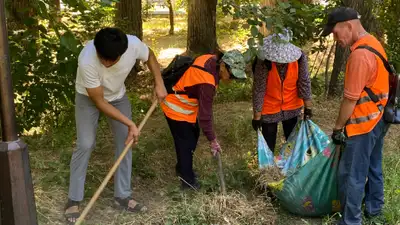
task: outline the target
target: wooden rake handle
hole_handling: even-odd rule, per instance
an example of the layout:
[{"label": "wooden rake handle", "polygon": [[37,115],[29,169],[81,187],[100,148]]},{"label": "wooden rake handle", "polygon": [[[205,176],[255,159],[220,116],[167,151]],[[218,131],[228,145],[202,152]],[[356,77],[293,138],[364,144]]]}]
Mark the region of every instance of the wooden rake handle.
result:
[{"label": "wooden rake handle", "polygon": [[[131,141],[130,141],[121,154],[101,184],[88,204],[83,211],[81,215],[78,219],[76,223],[76,225],[80,225],[83,221],[94,204],[102,192],[113,175],[121,162],[127,153],[130,148],[131,148],[133,144],[133,140]],[[158,103],[157,104],[157,100],[155,100],[140,124],[138,128],[139,132],[140,132],[147,121],[156,108]]]},{"label": "wooden rake handle", "polygon": [[220,183],[221,189],[222,194],[225,195],[226,195],[226,188],[224,176],[223,171],[221,156],[219,152],[218,151],[216,155],[218,166],[218,175]]}]

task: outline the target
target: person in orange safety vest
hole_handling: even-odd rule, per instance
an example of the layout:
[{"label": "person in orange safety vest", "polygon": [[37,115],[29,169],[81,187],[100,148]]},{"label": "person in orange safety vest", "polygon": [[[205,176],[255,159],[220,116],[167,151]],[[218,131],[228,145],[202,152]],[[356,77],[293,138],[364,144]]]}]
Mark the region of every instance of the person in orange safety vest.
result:
[{"label": "person in orange safety vest", "polygon": [[176,172],[181,180],[181,189],[192,188],[197,189],[201,187],[193,170],[193,154],[196,148],[201,128],[204,134],[210,143],[211,150],[214,155],[222,150],[217,140],[213,126],[212,111],[212,106],[219,80],[227,80],[231,78],[246,78],[244,57],[239,51],[233,50],[225,53],[213,54],[207,54],[197,57],[191,67],[189,67],[178,81],[173,88],[176,94],[169,94],[161,104],[162,109],[164,113],[174,140],[175,148],[177,157]]},{"label": "person in orange safety vest", "polygon": [[[343,47],[350,47],[351,51],[346,67],[344,87],[344,95],[332,136],[333,142],[338,145],[344,145],[344,150],[341,155],[338,174],[339,192],[342,216],[339,225],[362,225],[362,202],[365,201],[365,218],[377,221],[381,224],[385,224],[382,210],[384,203],[384,191],[382,169],[382,160],[383,142],[388,126],[382,118],[384,108],[388,100],[389,88],[389,74],[384,65],[383,61],[379,56],[380,54],[385,61],[387,57],[384,48],[378,40],[364,29],[360,21],[358,12],[351,8],[341,7],[333,10],[328,16],[328,22],[322,35],[326,36],[332,33],[339,45]],[[362,46],[375,49],[371,51]],[[373,99],[377,99],[375,103]]]},{"label": "person in orange safety vest", "polygon": [[256,131],[260,129],[271,151],[275,149],[277,133],[277,126],[279,122],[282,122],[285,137],[286,141],[296,125],[298,121],[298,117],[304,112],[305,118],[311,118],[312,114],[311,107],[311,85],[308,68],[307,56],[303,53],[301,49],[290,43],[292,36],[291,30],[285,29],[282,33],[269,35],[268,37],[264,38],[264,42],[260,52],[263,53],[254,61],[253,68],[254,77],[253,84],[253,106],[254,116],[251,124]]}]

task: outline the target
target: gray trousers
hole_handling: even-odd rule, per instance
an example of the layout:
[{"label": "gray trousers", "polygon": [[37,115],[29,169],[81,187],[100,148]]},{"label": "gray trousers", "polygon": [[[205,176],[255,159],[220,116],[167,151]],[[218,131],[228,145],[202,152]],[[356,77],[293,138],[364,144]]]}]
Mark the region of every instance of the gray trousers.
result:
[{"label": "gray trousers", "polygon": [[[69,199],[76,201],[83,201],[85,180],[86,176],[88,163],[91,153],[95,146],[96,137],[96,133],[99,117],[99,111],[89,97],[77,93],[75,99],[75,113],[77,136],[76,150],[73,152],[70,167]],[[131,148],[122,161],[114,175],[114,197],[125,198],[131,195],[131,183],[132,161],[132,152]],[[125,148],[125,142],[128,132],[128,127],[118,121],[108,118],[114,137],[114,144],[116,148],[115,161]],[[120,99],[110,102],[117,109],[130,119],[132,118],[131,105],[126,95],[125,95]]]}]

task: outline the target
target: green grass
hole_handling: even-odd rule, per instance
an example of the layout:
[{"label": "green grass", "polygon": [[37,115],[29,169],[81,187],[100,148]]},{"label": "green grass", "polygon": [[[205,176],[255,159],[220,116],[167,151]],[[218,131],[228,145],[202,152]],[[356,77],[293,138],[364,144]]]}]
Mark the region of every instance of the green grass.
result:
[{"label": "green grass", "polygon": [[[197,193],[181,193],[178,188],[179,181],[174,175],[175,156],[173,141],[162,113],[158,110],[151,118],[144,128],[139,145],[133,150],[133,178],[134,196],[149,206],[150,212],[143,215],[132,215],[116,211],[111,207],[113,190],[112,179],[107,186],[87,219],[87,224],[148,224],[152,223],[171,224],[208,224],[212,222],[223,224],[228,220],[235,224],[267,224],[266,219],[277,224],[330,224],[337,217],[329,216],[322,218],[303,218],[292,215],[279,206],[279,201],[270,206],[259,190],[255,188],[257,176],[255,156],[256,136],[251,127],[251,104],[247,102],[224,102],[215,105],[215,121],[218,137],[223,148],[223,160],[225,176],[229,194],[226,201],[226,209],[219,208],[223,202],[219,195],[219,183],[216,173],[216,163],[209,152],[208,144],[203,136],[200,140],[199,145],[195,153],[195,168],[199,174],[203,189]],[[69,175],[69,161],[75,145],[75,126],[70,126],[51,130],[44,134],[24,137],[29,147],[36,197],[37,208],[40,224],[62,224],[62,207],[66,198]],[[386,138],[384,164],[385,186],[385,215],[390,224],[397,224],[400,220],[399,208],[400,204],[400,181],[398,172],[400,157],[396,154],[398,143],[398,127],[392,127]],[[85,192],[86,202],[92,196],[113,163],[114,153],[111,135],[106,121],[103,117],[98,130],[97,144],[90,161]],[[329,109],[338,105],[337,101],[321,101],[316,108],[314,121],[323,128],[333,125],[332,118],[337,112]],[[138,123],[150,104],[131,93],[130,97]],[[239,212],[247,208],[247,212],[240,216]]]},{"label": "green grass", "polygon": [[[134,197],[149,206],[150,212],[140,215],[134,215],[121,212],[112,208],[113,179],[109,183],[87,217],[86,224],[232,224],[331,224],[337,217],[332,215],[321,218],[302,218],[289,213],[276,202],[270,203],[264,195],[256,186],[258,175],[256,152],[256,134],[251,127],[252,110],[251,99],[252,82],[251,77],[244,82],[235,80],[229,84],[220,83],[214,107],[214,120],[217,136],[223,149],[222,158],[228,193],[223,199],[219,194],[219,183],[216,172],[216,161],[211,157],[209,145],[202,135],[194,156],[194,166],[199,176],[203,189],[195,193],[179,191],[179,181],[175,176],[175,167],[176,159],[173,140],[162,113],[159,108],[151,117],[143,129],[139,144],[133,149],[133,173],[132,184]],[[64,224],[63,209],[67,195],[69,179],[69,166],[71,155],[75,147],[76,134],[73,110],[65,112],[62,127],[46,129],[42,134],[21,137],[28,144],[34,184],[39,224]],[[384,159],[385,199],[385,215],[390,225],[400,224],[400,157],[397,150],[400,145],[399,127],[393,126],[388,134],[385,144]],[[85,189],[85,198],[84,205],[88,202],[113,164],[114,156],[113,140],[106,119],[102,116],[97,135],[97,144],[92,154],[89,164]],[[150,19],[144,22],[144,41],[158,54],[163,50],[171,48],[186,49],[186,18],[182,17],[176,20],[176,35],[168,36],[169,22],[167,18]],[[151,88],[152,80],[147,73],[138,76],[131,88],[135,93],[128,93],[132,106],[133,119],[138,125],[151,103],[143,97]],[[238,44],[245,45],[248,32],[240,28],[239,23],[227,18],[217,24],[218,43],[226,50]],[[325,131],[330,131],[338,112],[339,100],[328,100],[315,98],[314,103],[315,107],[313,120]],[[323,91],[320,77],[312,83],[317,95]],[[167,65],[173,56],[159,61],[163,66]],[[277,145],[282,144],[283,138],[277,140]],[[280,127],[278,137],[283,135]]]}]

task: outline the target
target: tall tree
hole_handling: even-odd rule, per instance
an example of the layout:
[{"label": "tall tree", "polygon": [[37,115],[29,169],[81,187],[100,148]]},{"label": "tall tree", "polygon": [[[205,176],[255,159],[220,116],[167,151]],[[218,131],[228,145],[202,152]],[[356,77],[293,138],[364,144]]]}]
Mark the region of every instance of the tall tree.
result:
[{"label": "tall tree", "polygon": [[141,13],[142,7],[141,0],[120,0],[116,5],[117,9],[116,18],[116,22],[117,26],[124,30],[124,32],[128,33],[129,34],[135,35],[140,39],[144,38],[143,37],[142,19],[142,15]]},{"label": "tall tree", "polygon": [[55,15],[57,22],[61,22],[60,8],[61,4],[60,0],[54,0],[54,5],[53,7],[56,15]]},{"label": "tall tree", "polygon": [[7,22],[10,30],[22,29],[26,28],[25,27],[24,21],[34,15],[34,11],[32,7],[31,8],[32,0],[7,0],[6,2],[6,6],[7,10],[9,13],[9,17]]},{"label": "tall tree", "polygon": [[[142,18],[142,4],[141,0],[121,0],[116,3],[117,10],[116,15],[115,21],[117,26],[122,29],[125,33],[137,36],[141,41],[143,37]],[[134,79],[139,71],[141,71],[144,69],[140,66],[140,62],[141,61],[137,60],[135,65],[130,72],[127,79]]]},{"label": "tall tree", "polygon": [[[372,0],[366,0],[368,1],[360,0],[342,0],[343,6],[350,7],[358,11],[361,15],[361,22],[364,27],[367,31],[376,35],[376,37],[382,37],[383,35],[376,18],[373,13],[373,4]],[[338,88],[339,74],[345,70],[346,62],[350,53],[349,48],[342,48],[337,43],[336,49],[334,63],[329,86],[329,91],[328,96],[333,97],[340,95],[340,91]]]},{"label": "tall tree", "polygon": [[187,46],[187,50],[188,54],[203,54],[213,52],[217,48],[216,29],[216,16],[217,0],[189,0],[188,11],[188,23]]},{"label": "tall tree", "polygon": [[169,34],[172,35],[174,34],[174,6],[173,8],[174,4],[174,1],[172,0],[167,0],[167,5],[169,9],[169,15],[170,23],[170,27]]}]

